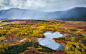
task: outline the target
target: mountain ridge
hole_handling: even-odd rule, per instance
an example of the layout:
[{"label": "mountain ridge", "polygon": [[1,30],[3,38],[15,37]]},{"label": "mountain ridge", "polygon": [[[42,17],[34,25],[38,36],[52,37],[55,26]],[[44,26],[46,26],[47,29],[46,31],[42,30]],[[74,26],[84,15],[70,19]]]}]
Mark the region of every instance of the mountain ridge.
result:
[{"label": "mountain ridge", "polygon": [[24,20],[24,18],[33,19],[65,19],[69,18],[67,19],[74,18],[78,18],[76,19],[81,18],[85,18],[86,16],[86,7],[74,7],[74,8],[64,11],[60,11],[48,12],[44,12],[32,10],[25,9],[13,8],[6,10],[0,10],[0,18],[8,18],[13,19],[14,18],[19,19],[23,18]]}]

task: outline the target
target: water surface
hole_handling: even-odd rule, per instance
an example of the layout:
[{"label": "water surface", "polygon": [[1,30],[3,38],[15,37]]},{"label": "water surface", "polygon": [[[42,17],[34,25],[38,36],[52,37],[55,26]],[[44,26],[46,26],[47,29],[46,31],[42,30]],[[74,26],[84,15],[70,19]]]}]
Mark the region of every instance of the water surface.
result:
[{"label": "water surface", "polygon": [[46,38],[40,38],[39,43],[40,45],[48,47],[54,50],[61,50],[65,48],[64,46],[60,44],[55,42],[53,39],[54,38],[58,38],[64,36],[58,32],[50,33],[52,32],[46,32],[44,33],[45,37]]}]

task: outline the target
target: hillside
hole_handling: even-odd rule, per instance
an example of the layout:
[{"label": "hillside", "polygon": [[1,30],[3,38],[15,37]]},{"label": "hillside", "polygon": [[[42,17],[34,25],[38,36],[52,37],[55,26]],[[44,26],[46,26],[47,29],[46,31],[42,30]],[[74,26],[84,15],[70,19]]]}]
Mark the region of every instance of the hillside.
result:
[{"label": "hillside", "polygon": [[84,7],[76,7],[65,11],[61,11],[49,12],[44,12],[32,10],[22,9],[17,8],[13,8],[6,10],[1,10],[0,13],[0,18],[2,19],[6,18],[4,19],[8,18],[7,19],[9,18],[10,19],[64,19],[62,20],[66,19],[70,19],[75,18],[78,20],[78,19],[82,19],[83,21],[83,17],[85,21],[86,19],[86,8]]}]

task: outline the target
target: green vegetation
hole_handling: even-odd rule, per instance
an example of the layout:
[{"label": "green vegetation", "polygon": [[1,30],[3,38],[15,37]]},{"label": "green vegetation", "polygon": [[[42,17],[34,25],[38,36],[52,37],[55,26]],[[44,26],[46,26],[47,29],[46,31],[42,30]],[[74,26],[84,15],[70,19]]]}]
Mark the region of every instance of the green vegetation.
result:
[{"label": "green vegetation", "polygon": [[38,48],[38,44],[39,46],[38,42],[34,42],[34,46],[33,44],[34,48]]},{"label": "green vegetation", "polygon": [[[24,44],[12,46],[7,50],[6,50],[5,54],[18,54],[26,50],[28,46],[29,47],[35,46],[34,47],[34,48],[38,48],[38,46],[42,47],[42,49],[38,49],[39,52],[44,52],[48,53],[48,52],[52,53],[55,52],[55,51],[47,47],[42,46],[37,43],[39,42],[34,42],[30,41],[32,42],[25,42]],[[32,51],[33,53],[35,52],[33,51]],[[34,45],[33,46],[33,44],[34,44]],[[28,50],[29,50],[29,49],[28,48]]]},{"label": "green vegetation", "polygon": [[78,31],[75,29],[69,29],[72,31]]},{"label": "green vegetation", "polygon": [[82,40],[82,42],[86,47],[86,40]]},{"label": "green vegetation", "polygon": [[38,49],[38,51],[42,52],[51,53],[55,52],[55,51],[47,47],[46,47],[39,45],[43,48],[42,49]]},{"label": "green vegetation", "polygon": [[32,47],[32,42],[27,42],[21,45],[18,45],[12,46],[7,50],[6,50],[5,54],[19,54],[19,53],[24,51],[28,48],[26,47]]},{"label": "green vegetation", "polygon": [[55,38],[55,40],[65,40],[65,38]]}]

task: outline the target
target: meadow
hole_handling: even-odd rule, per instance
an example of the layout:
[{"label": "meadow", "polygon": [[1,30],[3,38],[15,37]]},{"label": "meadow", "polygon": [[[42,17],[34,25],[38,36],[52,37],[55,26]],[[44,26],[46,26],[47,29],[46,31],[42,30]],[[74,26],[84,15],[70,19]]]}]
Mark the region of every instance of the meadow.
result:
[{"label": "meadow", "polygon": [[[0,26],[1,25],[0,27],[3,27],[4,28],[0,28],[0,54],[28,54],[26,53],[33,54],[69,54],[67,53],[72,54],[76,54],[74,53],[81,54],[86,54],[86,22],[80,21],[70,21],[54,20],[16,20],[18,21],[14,20],[15,21],[7,20],[2,20],[2,22],[0,22]],[[40,45],[38,41],[39,41],[39,38],[45,38],[45,35],[42,34],[46,32],[51,32],[53,33],[57,31],[60,32],[62,35],[63,33],[63,36],[58,38],[53,38],[54,41],[66,47],[64,48],[66,49],[60,50],[53,50],[47,47]]]}]

